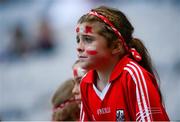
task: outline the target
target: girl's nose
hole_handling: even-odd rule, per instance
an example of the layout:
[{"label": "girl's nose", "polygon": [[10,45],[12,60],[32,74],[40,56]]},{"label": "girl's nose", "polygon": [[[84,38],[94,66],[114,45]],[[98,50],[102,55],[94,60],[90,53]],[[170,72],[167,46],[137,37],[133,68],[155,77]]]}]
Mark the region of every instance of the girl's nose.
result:
[{"label": "girl's nose", "polygon": [[80,41],[77,46],[77,50],[79,53],[84,51],[84,43],[83,45],[82,41]]}]

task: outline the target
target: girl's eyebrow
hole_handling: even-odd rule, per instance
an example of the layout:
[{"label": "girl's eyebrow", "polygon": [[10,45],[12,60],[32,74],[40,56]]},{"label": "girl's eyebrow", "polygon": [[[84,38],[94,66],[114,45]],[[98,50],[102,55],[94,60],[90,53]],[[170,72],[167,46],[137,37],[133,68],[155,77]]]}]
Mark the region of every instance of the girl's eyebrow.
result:
[{"label": "girl's eyebrow", "polygon": [[79,39],[81,37],[94,37],[90,35],[76,35],[76,39]]},{"label": "girl's eyebrow", "polygon": [[76,35],[76,40],[80,40],[80,38],[89,38],[94,39],[96,38],[92,35],[88,35],[85,34],[81,35]]},{"label": "girl's eyebrow", "polygon": [[83,39],[84,37],[95,38],[94,36],[90,35],[82,35]]}]

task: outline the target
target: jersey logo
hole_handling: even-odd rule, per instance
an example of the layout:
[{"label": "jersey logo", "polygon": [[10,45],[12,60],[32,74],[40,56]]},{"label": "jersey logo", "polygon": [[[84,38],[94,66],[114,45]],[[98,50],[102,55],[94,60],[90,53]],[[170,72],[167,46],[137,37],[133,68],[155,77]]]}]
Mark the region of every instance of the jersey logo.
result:
[{"label": "jersey logo", "polygon": [[125,119],[124,110],[120,109],[116,111],[116,121],[124,121]]},{"label": "jersey logo", "polygon": [[107,107],[103,108],[97,109],[97,113],[98,115],[107,114],[111,112],[111,111],[110,107]]}]

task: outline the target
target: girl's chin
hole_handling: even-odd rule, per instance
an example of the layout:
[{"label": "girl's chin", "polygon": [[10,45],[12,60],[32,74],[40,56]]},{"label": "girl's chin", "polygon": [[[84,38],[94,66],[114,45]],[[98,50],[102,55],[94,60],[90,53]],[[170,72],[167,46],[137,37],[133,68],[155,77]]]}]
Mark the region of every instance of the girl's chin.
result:
[{"label": "girl's chin", "polygon": [[76,101],[77,104],[81,104],[81,101]]},{"label": "girl's chin", "polygon": [[81,110],[81,103],[79,103],[78,106]]},{"label": "girl's chin", "polygon": [[77,100],[77,97],[75,102],[79,105],[81,104],[81,99],[78,98]]},{"label": "girl's chin", "polygon": [[83,69],[88,70],[89,68],[89,63],[87,62],[83,62],[81,66],[82,66]]},{"label": "girl's chin", "polygon": [[85,69],[90,69],[92,67],[92,63],[88,61],[85,61],[81,63],[82,68]]}]

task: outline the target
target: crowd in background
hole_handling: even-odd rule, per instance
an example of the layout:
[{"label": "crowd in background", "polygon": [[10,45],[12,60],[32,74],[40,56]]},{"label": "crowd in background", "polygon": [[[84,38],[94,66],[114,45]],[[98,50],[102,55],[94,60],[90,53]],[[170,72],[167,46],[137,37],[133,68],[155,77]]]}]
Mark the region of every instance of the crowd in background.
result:
[{"label": "crowd in background", "polygon": [[[174,7],[173,11],[179,13],[179,0],[172,0],[171,2],[167,0],[150,1],[146,0],[140,0],[136,3],[133,1],[126,2],[126,0],[101,1],[97,0],[79,0],[74,3],[74,1],[66,0],[62,1],[54,0],[55,1],[47,0],[39,0],[41,1],[29,0],[25,1],[21,0],[0,0],[0,37],[1,35],[0,44],[0,111],[0,120],[51,120],[52,107],[50,102],[53,95],[59,85],[63,84],[64,81],[73,76],[71,67],[76,59],[74,44],[76,44],[75,36],[73,34],[77,19],[81,13],[76,11],[83,9],[82,13],[89,10],[92,6],[96,6],[96,4],[106,4],[115,7],[121,6],[125,11],[128,4],[136,4],[137,8],[139,3],[145,3],[145,6],[151,3],[157,8],[164,4]],[[168,42],[174,41],[171,48],[166,49],[167,53],[161,52],[161,45],[157,46],[150,50],[156,50],[157,54],[154,54],[159,60],[157,61],[158,69],[160,76],[165,99],[165,104],[169,113],[171,118],[176,120],[179,119],[178,112],[180,112],[178,101],[178,94],[171,94],[176,92],[180,85],[179,79],[180,67],[180,56],[178,56],[179,39],[180,31],[177,31],[180,24],[180,16],[176,16],[179,14],[174,13],[174,15],[166,13],[173,19],[177,19],[175,24],[171,19],[166,21],[174,25],[171,25],[172,29],[169,29],[178,37],[170,38],[172,37],[167,37]],[[154,36],[168,36],[167,34],[163,34],[163,30],[152,26],[151,32],[154,29],[160,33]],[[158,58],[166,54],[171,58],[164,59]],[[25,59],[30,61],[26,64],[22,63],[18,63]],[[149,37],[146,32],[146,36],[151,42],[153,38]],[[42,57],[46,57],[36,61],[36,57]],[[71,6],[67,10],[63,10],[67,6]],[[143,33],[143,28],[138,29]],[[144,20],[136,20],[140,23]],[[55,55],[55,57],[49,57],[49,55]],[[156,21],[155,17],[152,21]],[[162,81],[166,81],[164,85]],[[147,26],[150,23],[146,23]],[[79,5],[75,7],[78,3]],[[47,108],[43,106],[48,106]],[[56,11],[56,13],[52,12]],[[30,58],[34,57],[34,59]]]}]

